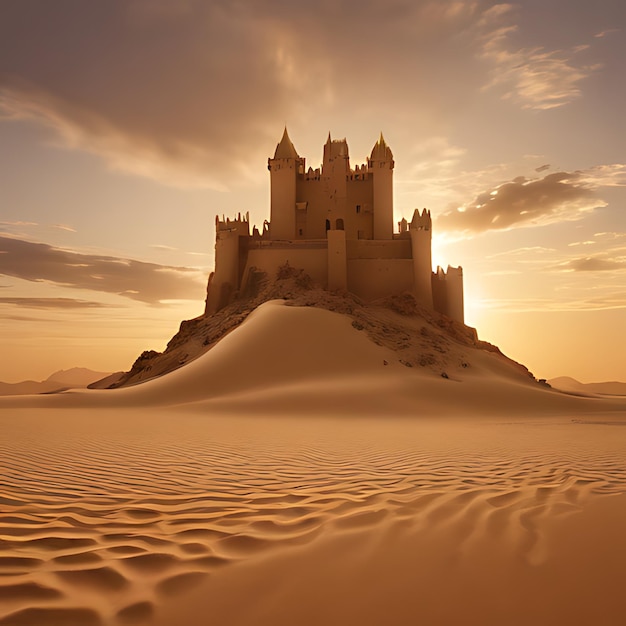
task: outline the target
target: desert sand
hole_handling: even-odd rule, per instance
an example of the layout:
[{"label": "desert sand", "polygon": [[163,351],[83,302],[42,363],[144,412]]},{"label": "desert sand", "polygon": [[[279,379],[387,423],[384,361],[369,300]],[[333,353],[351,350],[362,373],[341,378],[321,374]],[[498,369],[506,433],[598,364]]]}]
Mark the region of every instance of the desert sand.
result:
[{"label": "desert sand", "polygon": [[626,399],[617,397],[584,397],[565,394],[540,385],[491,352],[460,345],[447,348],[445,378],[433,368],[407,367],[390,347],[373,343],[347,316],[320,309],[267,302],[202,356],[177,370],[135,386],[113,390],[78,390],[58,394],[0,398],[0,624],[81,626],[119,624],[184,625],[507,624],[622,624],[626,606],[622,591],[626,559]]}]

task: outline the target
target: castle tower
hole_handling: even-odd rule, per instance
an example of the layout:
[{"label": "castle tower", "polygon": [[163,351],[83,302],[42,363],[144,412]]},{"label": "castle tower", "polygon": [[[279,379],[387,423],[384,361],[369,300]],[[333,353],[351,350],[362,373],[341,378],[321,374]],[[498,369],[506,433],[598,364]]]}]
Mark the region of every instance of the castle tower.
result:
[{"label": "castle tower", "polygon": [[327,141],[324,146],[321,176],[324,194],[328,205],[327,218],[331,230],[344,230],[346,221],[347,189],[347,178],[350,172],[348,145],[346,139],[332,140],[329,132]]},{"label": "castle tower", "polygon": [[393,172],[394,164],[393,155],[386,143],[381,132],[379,140],[373,147],[368,164],[373,176],[373,238],[377,240],[392,239],[393,235]]},{"label": "castle tower", "polygon": [[271,240],[294,240],[296,235],[296,189],[298,173],[303,173],[305,160],[299,156],[289,137],[286,126],[281,140],[277,146],[273,158],[268,159],[268,167],[270,171],[271,185],[271,210],[269,236]]},{"label": "castle tower", "polygon": [[448,265],[446,272],[439,265],[436,272],[432,276],[433,304],[435,310],[459,322],[464,323],[463,271],[461,267],[452,267]]},{"label": "castle tower", "polygon": [[245,267],[249,240],[249,213],[242,217],[240,213],[234,221],[227,218],[220,219],[216,216],[215,270],[209,277],[205,311],[205,315],[211,315],[218,311],[228,304],[239,289],[243,271]]},{"label": "castle tower", "polygon": [[418,301],[425,306],[433,309],[432,278],[432,259],[431,252],[432,230],[432,224],[430,212],[424,209],[420,215],[419,210],[415,209],[409,230],[411,242],[413,262],[414,284],[415,294]]}]

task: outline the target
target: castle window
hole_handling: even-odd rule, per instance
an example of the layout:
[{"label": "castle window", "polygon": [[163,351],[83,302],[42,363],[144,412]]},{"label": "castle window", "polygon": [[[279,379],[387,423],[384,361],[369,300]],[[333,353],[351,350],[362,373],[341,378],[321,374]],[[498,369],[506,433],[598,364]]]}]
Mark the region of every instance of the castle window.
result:
[{"label": "castle window", "polygon": [[356,213],[359,214],[360,214],[361,210],[361,206],[362,205],[358,204],[356,206]]},{"label": "castle window", "polygon": [[344,220],[340,218],[339,217],[336,221],[336,230],[344,230]]},{"label": "castle window", "polygon": [[299,236],[302,236],[303,234],[303,229],[299,229]]},{"label": "castle window", "polygon": [[327,219],[325,223],[325,225],[326,231],[330,230],[331,226],[330,224],[330,220]]}]

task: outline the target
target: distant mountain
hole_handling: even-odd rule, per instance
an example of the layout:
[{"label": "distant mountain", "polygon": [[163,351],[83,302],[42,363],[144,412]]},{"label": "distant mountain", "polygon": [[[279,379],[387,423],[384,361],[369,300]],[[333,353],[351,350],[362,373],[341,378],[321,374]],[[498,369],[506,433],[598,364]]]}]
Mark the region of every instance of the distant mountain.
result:
[{"label": "distant mountain", "polygon": [[73,388],[83,388],[92,383],[110,375],[108,372],[99,372],[83,368],[70,368],[72,369],[58,371],[49,376],[45,381],[35,381],[29,380],[16,383],[10,383],[0,382],[0,396],[9,395],[26,395],[58,392]]},{"label": "distant mountain", "polygon": [[617,381],[592,383],[582,383],[573,378],[564,376],[551,379],[547,381],[553,388],[563,391],[576,393],[591,394],[607,395],[626,396],[626,383]]},{"label": "distant mountain", "polygon": [[73,387],[86,386],[95,381],[110,375],[110,372],[99,372],[84,368],[75,367],[67,370],[60,370],[50,375],[44,382],[54,382]]}]

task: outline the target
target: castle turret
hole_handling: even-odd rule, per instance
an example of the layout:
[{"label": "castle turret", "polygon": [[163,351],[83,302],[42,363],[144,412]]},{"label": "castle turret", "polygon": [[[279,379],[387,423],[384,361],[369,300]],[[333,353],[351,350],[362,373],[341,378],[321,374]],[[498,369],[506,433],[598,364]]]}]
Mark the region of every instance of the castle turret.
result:
[{"label": "castle turret", "polygon": [[350,173],[349,152],[346,139],[332,140],[329,132],[327,141],[324,147],[321,176],[324,187],[324,193],[327,199],[327,210],[326,219],[330,230],[344,230],[347,216],[346,212],[347,194],[347,180]]},{"label": "castle turret", "polygon": [[227,218],[216,218],[215,269],[210,275],[207,291],[205,314],[210,315],[218,311],[228,304],[239,290],[243,271],[245,267],[250,235],[249,228],[249,217],[247,213],[243,218],[240,213],[234,221]]},{"label": "castle turret", "polygon": [[461,267],[452,267],[448,265],[446,272],[439,265],[436,271],[432,275],[433,306],[435,310],[459,322],[464,323],[463,271]]},{"label": "castle turret", "polygon": [[270,171],[271,185],[271,212],[269,234],[270,239],[293,240],[296,235],[296,187],[298,173],[304,173],[304,160],[298,154],[288,135],[286,126],[281,140],[277,146],[273,158],[268,159],[268,167]]},{"label": "castle turret", "polygon": [[431,252],[432,230],[431,212],[424,209],[421,214],[416,208],[411,222],[409,230],[411,241],[413,264],[414,284],[415,294],[418,301],[425,306],[432,308],[433,304],[432,283],[432,261]]},{"label": "castle turret", "polygon": [[392,239],[393,235],[393,172],[394,164],[393,155],[386,143],[381,132],[379,140],[373,147],[368,164],[373,176],[373,238],[377,240]]}]

